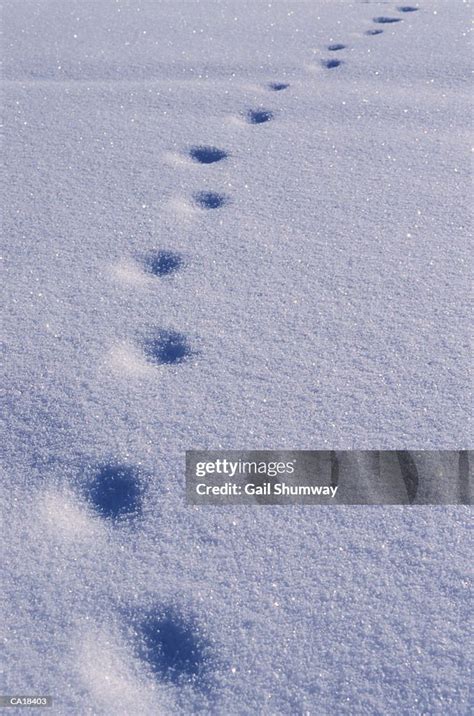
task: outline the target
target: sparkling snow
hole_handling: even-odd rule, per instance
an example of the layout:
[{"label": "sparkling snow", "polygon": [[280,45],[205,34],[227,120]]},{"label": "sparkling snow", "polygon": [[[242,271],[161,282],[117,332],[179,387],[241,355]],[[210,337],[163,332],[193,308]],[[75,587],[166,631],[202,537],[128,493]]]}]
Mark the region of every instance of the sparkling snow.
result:
[{"label": "sparkling snow", "polygon": [[[467,715],[469,670],[465,632],[468,621],[468,507],[189,508],[184,506],[184,450],[194,448],[420,449],[468,447],[470,356],[468,342],[469,83],[468,3],[427,0],[418,3],[309,1],[4,0],[3,90],[8,178],[5,188],[2,264],[5,293],[6,417],[2,487],[2,596],[6,650],[1,692],[51,694],[59,714],[348,714]],[[111,511],[102,489],[119,502]]]}]

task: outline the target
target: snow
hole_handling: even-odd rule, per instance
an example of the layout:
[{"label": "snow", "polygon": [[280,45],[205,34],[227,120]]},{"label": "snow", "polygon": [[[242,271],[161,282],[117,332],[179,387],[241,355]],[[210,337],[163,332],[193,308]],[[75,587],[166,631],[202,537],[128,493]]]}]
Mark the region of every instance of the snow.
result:
[{"label": "snow", "polygon": [[[418,10],[402,13],[393,2],[158,2],[150,0],[4,0],[3,88],[6,166],[3,261],[6,417],[1,503],[3,525],[2,594],[6,648],[2,692],[52,694],[56,713],[125,714],[467,714],[469,665],[466,638],[469,562],[468,507],[329,507],[191,508],[184,505],[184,450],[189,449],[456,449],[468,447],[470,358],[468,340],[469,92],[468,3],[427,0],[409,4]],[[89,488],[95,475],[118,466],[140,490],[135,517],[98,512]],[[195,148],[220,149],[226,156],[206,164],[196,159]],[[176,257],[176,269],[161,275],[160,251]],[[171,635],[169,647],[156,647],[157,633]],[[373,22],[378,17],[397,18],[397,23]]]}]

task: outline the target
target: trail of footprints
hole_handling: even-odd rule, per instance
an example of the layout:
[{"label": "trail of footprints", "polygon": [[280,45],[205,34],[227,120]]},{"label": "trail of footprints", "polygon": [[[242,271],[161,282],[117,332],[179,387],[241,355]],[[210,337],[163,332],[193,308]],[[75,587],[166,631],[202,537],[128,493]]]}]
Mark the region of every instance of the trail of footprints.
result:
[{"label": "trail of footprints", "polygon": [[[144,341],[143,350],[146,358],[150,363],[168,365],[179,364],[195,354],[184,335],[173,330],[159,329],[153,338]],[[167,276],[180,270],[184,264],[180,255],[169,251],[162,251],[145,261],[145,269],[156,276]],[[193,145],[188,150],[188,155],[193,162],[204,165],[216,164],[228,158],[229,154],[225,149],[210,145]],[[223,207],[231,203],[231,198],[225,194],[215,191],[204,190],[195,193],[192,197],[194,206],[205,211],[212,211]],[[261,107],[244,111],[241,116],[249,125],[263,125],[274,119],[274,112],[270,109]],[[337,68],[344,64],[344,59],[334,56],[348,48],[343,42],[336,42],[328,45],[325,49],[333,56],[320,61],[321,66],[328,70]],[[373,18],[374,25],[389,25],[401,22],[403,18],[396,16],[377,16]],[[274,81],[266,85],[267,91],[280,92],[289,88],[289,83]],[[395,9],[401,14],[416,12],[418,7],[407,5],[400,5]],[[364,34],[370,36],[383,34],[383,29],[377,27],[366,30]]]},{"label": "trail of footprints", "polygon": [[[377,16],[373,18],[373,23],[377,25],[389,25],[398,23],[402,21],[402,17],[388,16]],[[326,69],[333,69],[342,65],[344,60],[330,58],[321,60],[321,65]],[[401,6],[397,6],[396,10],[400,13],[407,13],[416,12],[419,8],[414,6],[405,5]],[[382,34],[385,31],[381,28],[377,27],[367,29],[363,34],[367,36],[374,36]],[[337,52],[346,49],[346,45],[339,43],[333,43],[335,44],[328,45],[326,49],[331,52]]]},{"label": "trail of footprints", "polygon": [[[211,684],[213,655],[210,643],[195,617],[173,603],[158,603],[151,610],[131,609],[119,613],[123,635],[131,651],[143,664],[150,676],[177,686],[188,684],[199,690],[207,690]],[[97,466],[83,481],[83,491],[85,499],[100,517],[116,529],[134,527],[142,515],[144,498],[146,494],[146,479],[140,468],[127,464],[112,462]],[[176,350],[176,335],[172,335],[170,339]],[[171,359],[171,355],[165,355],[165,362]],[[162,345],[157,350],[164,351]]]},{"label": "trail of footprints", "polygon": [[[174,606],[159,604],[153,611],[127,613],[123,618],[131,649],[142,661],[152,675],[174,684],[190,683],[197,688],[206,688],[209,684],[212,662],[212,650],[196,621]],[[97,514],[117,528],[123,525],[132,526],[141,517],[146,489],[145,480],[139,469],[126,464],[107,463],[98,467],[85,486],[85,497]],[[160,328],[141,345],[147,361],[159,365],[178,365],[196,354],[186,336],[175,330]],[[161,250],[148,253],[142,260],[144,271],[159,278],[171,276],[183,268],[184,260],[181,254],[172,250]],[[188,150],[188,155],[193,162],[204,165],[214,164],[229,158],[229,152],[215,146],[193,145]],[[192,198],[195,206],[204,211],[216,210],[230,203],[230,197],[220,192],[207,190],[195,193]],[[245,110],[242,116],[249,125],[264,125],[274,119],[274,111],[263,108]],[[389,25],[401,22],[402,18],[394,16],[379,16],[372,18],[375,25]],[[334,56],[321,61],[322,68],[329,70],[340,67],[344,61]],[[280,92],[289,88],[289,83],[275,81],[267,84],[266,89],[271,92]],[[345,44],[340,42],[327,45],[326,50],[331,53],[338,53],[348,48]],[[403,5],[396,8],[400,14],[416,12],[419,7]],[[364,35],[375,36],[384,33],[381,27],[365,30]]]}]

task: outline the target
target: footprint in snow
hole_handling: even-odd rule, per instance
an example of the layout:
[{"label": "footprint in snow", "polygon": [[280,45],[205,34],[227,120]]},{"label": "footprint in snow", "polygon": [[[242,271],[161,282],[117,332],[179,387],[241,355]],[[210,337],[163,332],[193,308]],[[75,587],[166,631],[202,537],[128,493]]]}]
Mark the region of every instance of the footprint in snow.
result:
[{"label": "footprint in snow", "polygon": [[221,194],[214,192],[203,191],[195,194],[194,199],[195,203],[201,208],[206,209],[216,209],[221,207],[229,201],[227,197]]},{"label": "footprint in snow", "polygon": [[260,124],[265,123],[273,119],[274,115],[270,110],[260,109],[262,110],[249,110],[247,113],[247,121],[251,124]]},{"label": "footprint in snow", "polygon": [[101,467],[87,486],[87,496],[90,503],[101,516],[114,522],[126,521],[136,517],[140,514],[142,506],[143,488],[139,472],[135,467],[121,464],[106,464]]},{"label": "footprint in snow", "polygon": [[462,504],[471,504],[470,484],[469,475],[469,451],[465,450],[461,450],[459,453],[458,463],[459,467],[460,491],[460,500]]},{"label": "footprint in snow", "polygon": [[383,34],[383,30],[381,29],[368,29],[365,33],[365,35],[371,36],[375,36],[381,34]]},{"label": "footprint in snow", "polygon": [[143,261],[145,270],[150,273],[156,276],[168,276],[178,271],[183,265],[183,257],[178,253],[166,250],[162,250],[148,254],[145,256]]},{"label": "footprint in snow", "polygon": [[272,91],[281,91],[286,89],[289,87],[289,83],[273,82],[268,84],[268,88]]},{"label": "footprint in snow", "polygon": [[150,362],[154,364],[161,364],[170,365],[183,363],[188,358],[194,354],[185,336],[177,331],[165,329],[159,329],[155,335],[144,342],[144,349],[145,355]]},{"label": "footprint in snow", "polygon": [[330,45],[326,48],[330,51],[339,51],[345,49],[346,49],[346,45],[345,45],[341,43],[335,43]]},{"label": "footprint in snow", "polygon": [[327,69],[330,69],[338,67],[342,64],[342,60],[334,59],[331,59],[327,60],[322,60],[321,63],[322,66]]},{"label": "footprint in snow", "polygon": [[410,504],[414,502],[417,494],[419,483],[419,477],[415,462],[411,456],[409,451],[396,451],[400,470],[404,481],[408,497]]},{"label": "footprint in snow", "polygon": [[390,17],[386,16],[379,16],[373,18],[373,22],[377,24],[388,24],[397,23],[402,21],[401,18]]},{"label": "footprint in snow", "polygon": [[209,681],[211,661],[210,645],[193,619],[188,619],[174,610],[159,607],[150,611],[134,613],[128,619],[132,643],[135,653],[147,666],[155,676],[178,686],[188,684],[202,689]]},{"label": "footprint in snow", "polygon": [[400,6],[396,9],[400,12],[405,13],[414,12],[418,11],[418,8],[413,6]]},{"label": "footprint in snow", "polygon": [[189,151],[189,154],[194,161],[203,164],[211,164],[223,160],[229,156],[227,152],[214,146],[208,146],[200,145],[191,147]]}]

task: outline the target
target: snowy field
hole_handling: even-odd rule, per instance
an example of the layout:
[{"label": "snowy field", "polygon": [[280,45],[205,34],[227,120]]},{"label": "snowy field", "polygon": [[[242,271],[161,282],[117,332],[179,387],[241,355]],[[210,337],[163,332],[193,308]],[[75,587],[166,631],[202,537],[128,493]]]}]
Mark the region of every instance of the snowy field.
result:
[{"label": "snowy field", "polygon": [[[7,176],[4,188],[2,279],[5,302],[5,425],[3,451],[1,595],[5,644],[0,693],[51,694],[56,714],[153,715],[184,714],[318,716],[465,716],[469,714],[468,507],[185,507],[184,500],[185,449],[455,449],[468,448],[470,368],[468,337],[469,234],[470,7],[464,0],[421,0],[417,2],[248,0],[3,0],[3,95]],[[111,508],[108,480],[118,473],[124,490]]]}]

